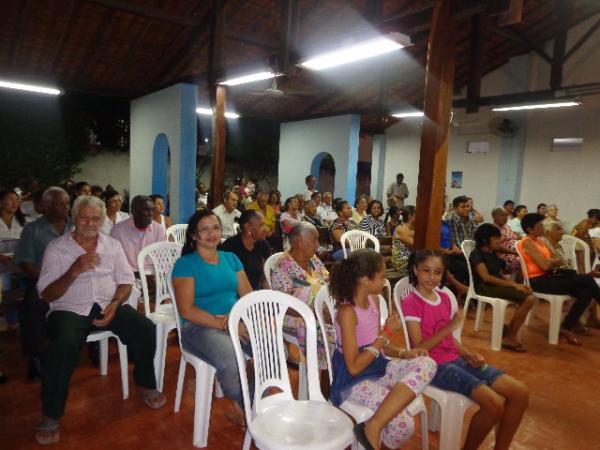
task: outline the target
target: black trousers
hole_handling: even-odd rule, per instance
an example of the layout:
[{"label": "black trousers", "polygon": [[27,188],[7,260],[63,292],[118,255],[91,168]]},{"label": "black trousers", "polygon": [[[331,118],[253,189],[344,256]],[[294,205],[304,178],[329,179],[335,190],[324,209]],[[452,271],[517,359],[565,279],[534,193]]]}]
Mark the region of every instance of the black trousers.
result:
[{"label": "black trousers", "polygon": [[78,363],[81,348],[84,344],[90,332],[98,330],[109,330],[115,333],[127,347],[129,359],[134,363],[133,377],[138,386],[149,389],[156,389],[156,383],[154,365],[154,359],[156,348],[156,328],[154,323],[127,305],[118,308],[114,317],[110,324],[104,328],[96,328],[89,317],[79,315],[69,311],[55,311],[48,316],[48,332],[49,344],[43,359],[42,384],[42,396],[43,414],[52,419],[58,419],[62,417],[68,396],[70,379]]},{"label": "black trousers", "polygon": [[576,300],[564,320],[562,326],[566,329],[570,330],[577,325],[582,315],[593,299],[600,303],[600,289],[594,278],[588,275],[574,274],[565,274],[562,276],[549,276],[545,275],[529,279],[531,286],[534,291],[542,293],[573,296]]},{"label": "black trousers", "polygon": [[44,301],[39,298],[35,282],[27,279],[25,282],[25,292],[24,299],[19,308],[19,314],[21,329],[21,340],[24,353],[31,358],[41,358],[44,350],[46,335],[46,315],[49,309],[49,305]]},{"label": "black trousers", "polygon": [[454,277],[457,280],[461,283],[467,286],[469,285],[469,275],[468,271],[467,262],[463,254],[453,254],[448,256],[448,270]]}]

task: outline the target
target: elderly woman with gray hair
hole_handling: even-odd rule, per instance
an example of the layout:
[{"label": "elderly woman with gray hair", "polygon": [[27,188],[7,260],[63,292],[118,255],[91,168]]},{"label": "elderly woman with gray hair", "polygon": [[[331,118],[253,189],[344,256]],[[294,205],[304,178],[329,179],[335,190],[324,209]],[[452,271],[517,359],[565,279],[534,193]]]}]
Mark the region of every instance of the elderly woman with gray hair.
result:
[{"label": "elderly woman with gray hair", "polygon": [[[316,296],[320,288],[329,281],[329,273],[323,264],[315,254],[319,245],[319,235],[317,230],[313,225],[306,222],[300,222],[293,225],[289,235],[290,249],[284,253],[272,271],[271,278],[272,289],[287,293],[299,299],[312,308]],[[305,337],[305,327],[301,318],[287,315],[285,326],[288,332],[295,333],[300,346],[304,351]],[[318,343],[319,364],[321,368],[326,368],[326,363],[323,345]]]},{"label": "elderly woman with gray hair", "polygon": [[519,273],[521,269],[519,259],[515,247],[516,242],[519,240],[519,236],[507,225],[509,215],[505,208],[501,206],[498,206],[493,209],[491,213],[493,219],[494,225],[500,229],[501,235],[501,241],[502,253],[500,253],[500,257],[506,262],[506,270],[511,273]]}]

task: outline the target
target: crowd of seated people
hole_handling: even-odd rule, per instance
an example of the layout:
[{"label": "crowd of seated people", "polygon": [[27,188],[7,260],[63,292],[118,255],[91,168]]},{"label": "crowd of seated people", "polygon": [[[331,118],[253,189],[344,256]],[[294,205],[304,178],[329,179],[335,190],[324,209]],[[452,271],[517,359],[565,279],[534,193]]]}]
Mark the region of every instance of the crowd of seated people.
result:
[{"label": "crowd of seated people", "polygon": [[[600,304],[600,289],[594,279],[599,272],[580,273],[560,244],[565,231],[555,204],[539,204],[536,213],[527,214],[527,207],[509,200],[492,210],[489,222],[475,209],[471,197],[455,197],[448,212],[440,211],[440,246],[424,253],[415,251],[415,206],[403,204],[409,193],[401,173],[387,193],[387,210],[381,201],[365,196],[356,197],[353,208],[344,198],[333,198],[332,192],[318,192],[315,177],[306,176],[306,191],[288,198],[282,206],[280,192],[261,190],[248,180],[225,191],[220,205],[212,205],[204,184],[197,185],[197,211],[189,220],[181,257],[175,263],[173,274],[176,301],[183,323],[182,346],[214,367],[224,393],[233,403],[226,416],[235,423],[244,425],[243,402],[237,365],[227,327],[227,316],[238,298],[252,291],[265,288],[264,263],[273,252],[285,250],[270,273],[271,288],[292,295],[312,308],[319,289],[331,281],[331,292],[340,309],[337,321],[338,347],[334,355],[334,377],[331,395],[335,405],[348,398],[374,410],[374,417],[354,429],[364,448],[380,448],[380,439],[390,448],[396,448],[412,436],[413,423],[405,408],[429,383],[467,395],[481,406],[469,429],[465,448],[476,448],[494,424],[500,424],[497,448],[508,448],[527,404],[527,390],[503,371],[487,365],[480,356],[452,341],[451,332],[458,326],[459,316],[450,312],[447,298],[437,288],[446,283],[462,300],[468,291],[470,264],[476,293],[517,303],[516,311],[503,331],[502,348],[521,353],[527,350],[519,332],[531,308],[539,301],[534,292],[571,295],[575,300],[561,325],[560,336],[575,346],[589,330],[581,322],[585,310],[591,308],[587,325],[598,326],[596,304]],[[156,387],[153,362],[155,335],[154,324],[124,303],[138,274],[137,256],[145,246],[166,240],[168,199],[158,194],[135,196],[129,204],[110,184],[105,189],[82,182],[29,193],[27,199],[37,198],[38,219],[33,220],[21,212],[19,195],[13,191],[0,191],[0,239],[17,239],[14,256],[0,255],[0,274],[18,270],[26,293],[20,307],[20,323],[29,379],[42,381],[42,418],[35,432],[38,443],[57,443],[72,374],[78,362],[77,354],[91,330],[106,329],[113,331],[129,346],[141,399],[152,408],[160,408],[166,400]],[[381,293],[389,265],[400,277],[409,276],[416,290],[403,306],[414,351],[394,349],[379,322],[379,307],[373,296]],[[389,257],[370,250],[342,251],[342,234],[358,229],[391,244]],[[600,210],[592,209],[571,233],[600,251]],[[294,335],[303,354],[307,333],[302,320],[290,315],[285,318],[285,332]],[[319,369],[326,369],[325,344],[318,335]],[[387,332],[399,332],[398,317],[392,314],[386,323]],[[476,247],[467,261],[460,245],[470,239]],[[517,249],[522,253],[530,285],[525,284]],[[382,354],[402,358],[388,365]],[[436,333],[432,327],[435,319],[444,324]],[[248,334],[242,328],[240,334],[247,345]],[[87,297],[82,304],[75,301],[79,294]],[[509,407],[495,408],[507,400]]]}]

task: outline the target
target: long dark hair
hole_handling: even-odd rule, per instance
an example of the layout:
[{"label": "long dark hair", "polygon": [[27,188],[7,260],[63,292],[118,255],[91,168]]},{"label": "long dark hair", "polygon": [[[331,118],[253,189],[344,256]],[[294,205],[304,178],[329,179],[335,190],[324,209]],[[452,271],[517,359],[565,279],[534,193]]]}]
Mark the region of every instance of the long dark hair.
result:
[{"label": "long dark hair", "polygon": [[384,262],[383,257],[377,252],[372,249],[361,249],[353,252],[348,258],[336,263],[332,270],[330,277],[330,292],[338,305],[348,302],[353,304],[357,289],[358,281],[361,277],[366,276],[371,279],[380,271]]},{"label": "long dark hair", "polygon": [[[25,225],[25,217],[20,208],[20,207],[16,210],[15,215],[15,217],[20,225],[23,226]],[[12,194],[16,196],[19,198],[18,194],[15,192],[11,190],[1,190],[0,193],[0,202],[2,202],[8,195]]]},{"label": "long dark hair", "polygon": [[216,214],[209,209],[205,209],[195,213],[189,219],[185,237],[185,243],[182,249],[182,256],[196,251],[195,241],[193,238],[197,231],[197,227],[199,222],[203,219],[207,217],[212,216],[216,217],[220,224],[220,220]]},{"label": "long dark hair", "polygon": [[430,249],[425,249],[412,253],[409,257],[408,266],[408,270],[409,282],[414,286],[418,286],[418,279],[415,273],[415,268],[417,267],[428,258],[432,257],[436,257],[441,259],[444,268],[444,272],[441,281],[441,285],[445,285],[446,281],[447,271],[448,266],[446,257],[440,252],[436,250]]}]

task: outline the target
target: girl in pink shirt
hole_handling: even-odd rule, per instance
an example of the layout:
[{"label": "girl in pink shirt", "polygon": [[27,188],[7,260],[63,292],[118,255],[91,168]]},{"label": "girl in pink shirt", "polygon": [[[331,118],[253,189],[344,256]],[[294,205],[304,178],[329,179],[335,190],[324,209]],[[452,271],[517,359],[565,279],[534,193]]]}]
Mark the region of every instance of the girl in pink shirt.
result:
[{"label": "girl in pink shirt", "polygon": [[498,426],[494,450],[508,450],[515,433],[519,426],[528,403],[529,394],[526,386],[498,369],[486,364],[483,356],[468,350],[453,337],[452,332],[461,326],[461,314],[454,310],[449,296],[439,289],[446,275],[446,262],[441,253],[433,250],[423,250],[413,254],[409,267],[409,275],[411,283],[416,289],[402,301],[402,309],[407,325],[410,341],[413,346],[426,349],[439,366],[431,384],[441,389],[457,392],[467,396],[479,405],[479,409],[472,418],[463,449],[468,450],[477,450],[493,426]]},{"label": "girl in pink shirt", "polygon": [[[354,252],[335,266],[330,279],[330,291],[338,306],[336,321],[338,347],[333,357],[333,379],[330,398],[336,406],[349,399],[371,409],[374,413],[370,419],[356,425],[354,431],[357,438],[366,450],[381,448],[381,439],[388,448],[396,449],[411,437],[414,429],[413,418],[404,410],[426,386],[434,375],[436,365],[431,358],[426,357],[427,352],[419,348],[409,351],[393,347],[381,328],[378,296],[382,291],[385,281],[385,264],[380,254],[370,249],[363,249]],[[392,315],[387,320],[384,329],[388,334],[402,330],[398,315]],[[393,356],[390,360],[384,356]]]}]

